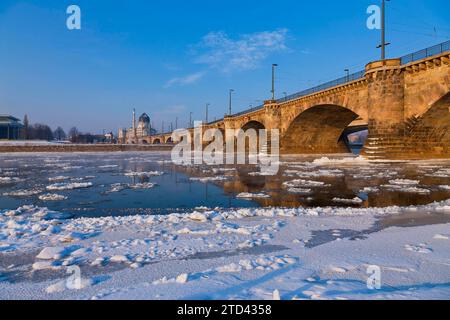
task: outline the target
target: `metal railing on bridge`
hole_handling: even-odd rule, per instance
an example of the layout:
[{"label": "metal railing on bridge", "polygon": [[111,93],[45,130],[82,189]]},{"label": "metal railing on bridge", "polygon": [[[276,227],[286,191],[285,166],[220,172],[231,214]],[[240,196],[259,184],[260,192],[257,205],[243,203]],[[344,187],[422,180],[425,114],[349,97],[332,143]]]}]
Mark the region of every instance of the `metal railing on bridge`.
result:
[{"label": "metal railing on bridge", "polygon": [[[278,103],[281,103],[293,100],[328,89],[361,79],[365,77],[365,70],[361,70],[347,76],[339,78],[317,86],[296,93],[277,100]],[[436,55],[449,51],[450,51],[450,41],[447,41],[440,44],[415,52],[401,57],[401,63],[402,65],[427,58]],[[248,114],[262,109],[265,106],[261,105],[240,112],[232,115],[233,117]],[[223,119],[220,119],[208,124],[214,124],[223,121]]]},{"label": "metal railing on bridge", "polygon": [[401,61],[402,65],[406,64],[420,60],[440,54],[445,52],[450,51],[450,41],[448,41],[443,43],[421,50],[401,57]]},{"label": "metal railing on bridge", "polygon": [[364,78],[365,70],[362,70],[344,77],[336,79],[309,89],[304,90],[300,92],[284,97],[286,98],[278,99],[277,102],[279,103],[297,99],[301,97],[316,93],[327,89],[348,83],[354,81]]}]

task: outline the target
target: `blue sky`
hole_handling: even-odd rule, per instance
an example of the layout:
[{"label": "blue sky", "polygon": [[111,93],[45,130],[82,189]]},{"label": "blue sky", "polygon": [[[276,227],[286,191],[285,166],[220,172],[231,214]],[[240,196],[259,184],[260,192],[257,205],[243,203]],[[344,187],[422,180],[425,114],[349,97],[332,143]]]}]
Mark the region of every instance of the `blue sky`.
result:
[{"label": "blue sky", "polygon": [[[206,102],[210,103],[210,119],[223,117],[228,107],[228,89],[235,89],[233,108],[235,112],[257,105],[270,97],[272,63],[279,63],[277,85],[278,97],[284,92],[290,94],[344,75],[344,69],[359,71],[368,62],[379,58],[379,32],[366,29],[367,7],[372,4],[378,4],[381,0],[314,1],[292,0],[262,1],[249,0],[179,1],[170,0],[128,1],[72,0],[31,0],[17,1],[1,0],[0,5],[0,113],[12,114],[21,118],[28,113],[31,122],[43,122],[55,127],[59,125],[66,129],[76,125],[80,130],[96,133],[130,126],[130,110],[135,107],[138,113],[148,112],[157,130],[179,117],[179,126],[186,126],[191,111],[195,119],[203,120]],[[388,5],[388,40],[393,43],[388,49],[388,57],[396,57],[450,39],[450,2],[446,0],[392,0]],[[66,27],[66,9],[71,3],[81,7],[82,30],[69,31]]]}]

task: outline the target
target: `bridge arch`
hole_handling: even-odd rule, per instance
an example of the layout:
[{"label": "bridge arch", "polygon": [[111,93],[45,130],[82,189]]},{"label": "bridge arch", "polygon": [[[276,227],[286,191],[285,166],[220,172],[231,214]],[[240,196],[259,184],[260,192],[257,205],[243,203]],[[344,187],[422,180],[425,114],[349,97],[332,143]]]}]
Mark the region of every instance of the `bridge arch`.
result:
[{"label": "bridge arch", "polygon": [[406,126],[406,130],[407,144],[410,149],[419,150],[422,152],[429,152],[446,154],[450,153],[450,92],[449,92],[434,103],[421,116],[410,119]]},{"label": "bridge arch", "polygon": [[346,153],[350,151],[343,138],[343,134],[349,125],[360,117],[357,113],[343,106],[331,104],[324,104],[311,107],[302,112],[289,124],[288,128],[281,138],[281,152],[287,154],[296,154],[305,153],[309,154],[328,153]]},{"label": "bridge arch", "polygon": [[157,145],[161,144],[161,140],[159,138],[155,138],[153,141],[153,144],[157,144]]},{"label": "bridge arch", "polygon": [[[240,128],[245,134],[245,152],[248,152],[254,148],[256,152],[260,152],[260,130],[264,130],[266,129],[265,125],[261,122],[256,120],[251,120],[246,123]],[[250,141],[251,134],[250,130],[254,130],[254,133],[256,133],[256,140],[258,141],[254,142]],[[239,139],[240,138],[236,137],[236,147],[239,147]],[[253,144],[256,143],[256,145]]]},{"label": "bridge arch", "polygon": [[173,142],[173,141],[172,137],[168,137],[165,143],[168,144],[172,144]]},{"label": "bridge arch", "polygon": [[246,131],[250,129],[253,129],[257,131],[257,133],[259,129],[260,130],[265,129],[265,125],[261,122],[256,120],[251,120],[244,124],[241,129],[244,131]]}]

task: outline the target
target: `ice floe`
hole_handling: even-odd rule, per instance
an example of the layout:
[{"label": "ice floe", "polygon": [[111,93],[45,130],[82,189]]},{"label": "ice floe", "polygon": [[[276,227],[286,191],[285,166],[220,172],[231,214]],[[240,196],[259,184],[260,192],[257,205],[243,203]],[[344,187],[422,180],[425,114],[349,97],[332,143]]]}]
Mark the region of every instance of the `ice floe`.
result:
[{"label": "ice floe", "polygon": [[429,174],[428,174],[425,176],[440,178],[450,178],[450,169],[446,168],[447,169],[441,169],[433,173]]},{"label": "ice floe", "polygon": [[362,198],[356,197],[352,199],[337,198],[333,198],[333,200],[332,201],[337,203],[352,204],[362,204],[363,202]]},{"label": "ice floe", "polygon": [[39,199],[43,201],[61,201],[66,200],[69,198],[66,196],[57,194],[53,194],[47,193],[49,194],[44,194],[39,196]]},{"label": "ice floe", "polygon": [[314,160],[312,163],[316,165],[325,165],[346,164],[368,164],[370,163],[366,158],[359,156],[361,157],[350,157],[335,159],[331,159],[327,157],[323,157],[319,159]]},{"label": "ice floe", "polygon": [[264,193],[241,193],[236,196],[238,198],[246,199],[263,198],[270,198],[270,196]]},{"label": "ice floe", "polygon": [[392,185],[407,186],[417,185],[421,182],[418,180],[400,179],[394,179],[396,180],[391,180],[388,182]]},{"label": "ice floe", "polygon": [[204,183],[213,182],[219,182],[228,180],[228,178],[223,176],[218,176],[214,177],[191,177],[190,180],[193,181]]},{"label": "ice floe", "polygon": [[71,179],[71,177],[67,176],[57,176],[55,177],[51,177],[47,179],[51,182],[57,182],[66,181]]},{"label": "ice floe", "polygon": [[289,188],[286,190],[290,193],[297,194],[308,195],[312,193],[312,189],[303,188],[291,187],[293,188]]},{"label": "ice floe", "polygon": [[4,196],[17,197],[27,197],[37,195],[43,192],[43,190],[39,188],[35,188],[33,189],[29,189],[15,190],[8,192],[3,193]]},{"label": "ice floe", "polygon": [[164,175],[164,172],[158,171],[152,171],[148,172],[129,172],[125,173],[125,176],[132,177],[151,177],[160,176]]},{"label": "ice floe", "polygon": [[8,184],[15,183],[23,181],[24,180],[17,177],[0,177],[0,185],[3,184]]},{"label": "ice floe", "polygon": [[308,180],[298,179],[296,180],[288,181],[283,183],[283,186],[289,188],[311,188],[326,187],[330,186],[325,183],[326,182]]},{"label": "ice floe", "polygon": [[93,186],[93,182],[84,182],[76,183],[78,182],[74,182],[72,183],[57,183],[50,185],[45,188],[48,190],[55,191],[59,191],[70,190],[88,188]]}]

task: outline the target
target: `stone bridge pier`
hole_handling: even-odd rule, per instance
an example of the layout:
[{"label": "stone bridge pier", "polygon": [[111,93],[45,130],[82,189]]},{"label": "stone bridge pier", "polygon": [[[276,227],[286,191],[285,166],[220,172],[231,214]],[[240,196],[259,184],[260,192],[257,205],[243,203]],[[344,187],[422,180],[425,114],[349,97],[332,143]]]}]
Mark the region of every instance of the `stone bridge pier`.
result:
[{"label": "stone bridge pier", "polygon": [[450,72],[448,54],[431,58],[407,65],[402,65],[400,59],[394,59],[370,63],[366,67],[366,77],[368,89],[368,124],[369,136],[362,154],[371,159],[379,159],[450,158]]},{"label": "stone bridge pier", "polygon": [[[217,129],[228,133],[230,129],[255,130],[266,129],[269,134],[272,129],[278,129],[280,136],[280,153],[285,154],[328,154],[349,152],[347,133],[368,129],[368,138],[363,149],[363,155],[371,159],[405,159],[450,158],[450,41],[400,58],[367,63],[366,69],[345,78],[338,79],[298,93],[284,99],[264,101],[264,105],[233,115],[227,115],[221,120],[203,125],[204,129]],[[224,140],[236,139],[235,135],[229,136]],[[269,143],[262,147],[270,147]]]}]

